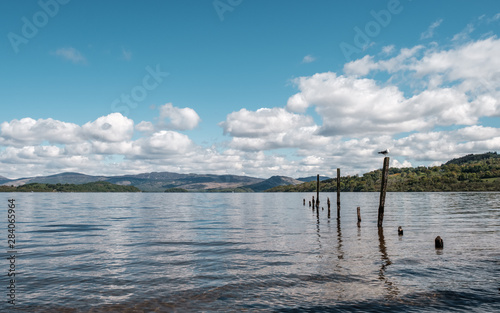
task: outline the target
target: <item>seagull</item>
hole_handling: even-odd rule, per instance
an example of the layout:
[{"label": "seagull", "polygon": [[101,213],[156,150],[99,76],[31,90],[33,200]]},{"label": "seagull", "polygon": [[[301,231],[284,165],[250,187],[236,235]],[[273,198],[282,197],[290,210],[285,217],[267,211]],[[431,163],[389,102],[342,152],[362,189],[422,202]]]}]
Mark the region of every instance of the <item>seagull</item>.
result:
[{"label": "seagull", "polygon": [[378,154],[381,154],[386,155],[390,152],[389,149],[386,149],[386,150],[378,152]]}]

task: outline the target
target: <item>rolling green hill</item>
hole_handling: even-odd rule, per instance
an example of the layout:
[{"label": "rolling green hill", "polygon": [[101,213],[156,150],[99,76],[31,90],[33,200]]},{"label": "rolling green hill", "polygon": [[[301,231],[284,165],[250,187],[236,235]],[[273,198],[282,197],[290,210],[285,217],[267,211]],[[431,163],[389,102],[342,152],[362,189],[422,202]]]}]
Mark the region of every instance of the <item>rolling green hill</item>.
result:
[{"label": "rolling green hill", "polygon": [[[490,153],[470,155],[451,160],[441,166],[408,168],[389,168],[388,179],[388,191],[405,192],[461,191],[500,191],[500,156],[496,153]],[[341,177],[341,191],[367,192],[380,190],[381,177],[382,173],[381,169],[364,174],[363,176],[349,176]],[[304,183],[299,185],[280,186],[269,189],[268,192],[307,192],[316,191],[316,181]],[[336,179],[330,179],[320,182],[320,190],[324,192],[337,191]]]}]

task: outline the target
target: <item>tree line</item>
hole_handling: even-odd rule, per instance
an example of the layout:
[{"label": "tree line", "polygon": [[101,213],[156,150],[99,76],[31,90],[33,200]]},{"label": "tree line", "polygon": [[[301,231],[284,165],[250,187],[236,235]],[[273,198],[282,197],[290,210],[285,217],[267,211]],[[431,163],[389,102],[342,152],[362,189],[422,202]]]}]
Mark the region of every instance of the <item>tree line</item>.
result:
[{"label": "tree line", "polygon": [[[471,155],[451,160],[444,164],[439,166],[408,168],[389,168],[387,191],[396,192],[425,192],[448,191],[500,191],[500,156],[490,152],[485,154]],[[371,192],[380,190],[382,171],[380,169],[359,175],[341,177],[340,190],[346,192]],[[296,185],[280,186],[269,189],[268,192],[311,192],[316,190],[316,181]],[[333,192],[337,190],[337,183],[336,178],[320,182],[320,190],[324,192]]]},{"label": "tree line", "polygon": [[32,183],[19,186],[0,186],[0,192],[140,192],[139,188],[132,186],[126,186],[118,185],[107,182],[90,182],[92,183],[78,184],[63,184],[59,183],[55,184],[37,183]]}]

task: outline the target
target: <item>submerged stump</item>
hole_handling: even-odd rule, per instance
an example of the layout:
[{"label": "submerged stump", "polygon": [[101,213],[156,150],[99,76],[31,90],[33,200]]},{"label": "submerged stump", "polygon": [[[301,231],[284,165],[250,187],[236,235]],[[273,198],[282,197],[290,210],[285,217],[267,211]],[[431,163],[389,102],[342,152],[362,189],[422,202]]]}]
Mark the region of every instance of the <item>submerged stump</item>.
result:
[{"label": "submerged stump", "polygon": [[438,235],[435,239],[435,248],[438,249],[443,249],[444,246],[442,238],[439,236]]}]

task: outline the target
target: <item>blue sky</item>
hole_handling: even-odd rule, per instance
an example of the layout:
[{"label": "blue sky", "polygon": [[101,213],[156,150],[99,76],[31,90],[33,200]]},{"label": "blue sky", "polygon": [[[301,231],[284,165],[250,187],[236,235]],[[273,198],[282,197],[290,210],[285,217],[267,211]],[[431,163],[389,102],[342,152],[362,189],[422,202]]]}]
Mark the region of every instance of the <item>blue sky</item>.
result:
[{"label": "blue sky", "polygon": [[13,178],[71,171],[105,175],[162,171],[249,175],[261,177],[284,175],[296,177],[321,174],[334,176],[338,166],[347,174],[356,174],[380,167],[381,161],[376,151],[390,147],[393,167],[437,164],[465,154],[498,150],[500,143],[499,101],[500,73],[500,3],[496,1],[411,1],[407,0],[365,1],[252,1],[248,0],[184,1],[113,1],[41,0],[41,1],[0,1],[2,39],[0,45],[2,68],[0,96],[0,175]]}]

